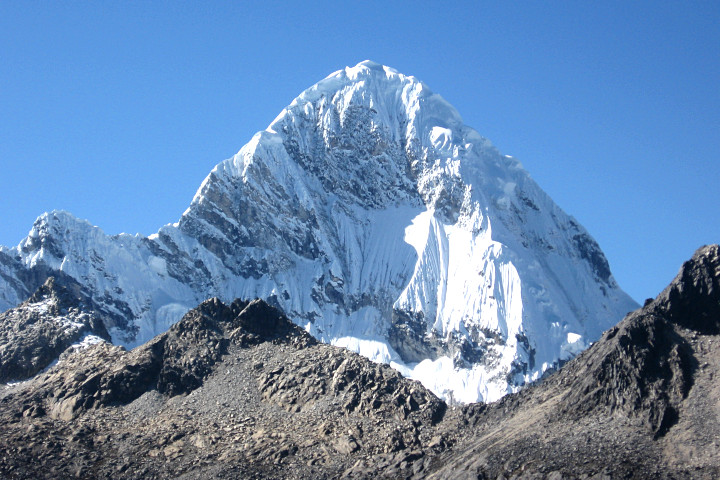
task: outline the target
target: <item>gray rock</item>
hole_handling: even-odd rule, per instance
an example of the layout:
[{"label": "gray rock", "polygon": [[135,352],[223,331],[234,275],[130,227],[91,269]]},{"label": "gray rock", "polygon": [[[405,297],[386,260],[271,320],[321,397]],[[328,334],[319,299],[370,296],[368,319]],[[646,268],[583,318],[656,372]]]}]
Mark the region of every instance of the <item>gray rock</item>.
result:
[{"label": "gray rock", "polygon": [[101,317],[92,307],[92,301],[80,291],[80,286],[67,277],[63,283],[50,276],[31,297],[20,305],[0,314],[0,383],[21,380],[34,376],[57,359],[63,351],[89,334],[108,340],[109,336]]}]

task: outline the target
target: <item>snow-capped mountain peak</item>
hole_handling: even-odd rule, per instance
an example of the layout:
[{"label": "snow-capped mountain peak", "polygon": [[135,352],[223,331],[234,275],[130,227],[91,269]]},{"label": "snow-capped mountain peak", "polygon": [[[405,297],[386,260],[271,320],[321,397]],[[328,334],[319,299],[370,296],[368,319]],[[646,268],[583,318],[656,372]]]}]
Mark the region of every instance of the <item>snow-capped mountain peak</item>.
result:
[{"label": "snow-capped mountain peak", "polygon": [[465,124],[456,110],[419,80],[370,61],[337,71],[303,92],[233,157],[217,165],[203,182],[178,223],[165,226],[151,237],[106,236],[97,228],[55,212],[34,227],[30,235],[17,249],[0,249],[0,295],[7,306],[16,304],[30,287],[28,269],[65,272],[83,285],[96,302],[118,317],[110,330],[116,342],[133,346],[166,329],[192,306],[207,298],[265,298],[320,340],[351,348],[377,361],[389,363],[445,397],[460,401],[494,400],[581,350],[636,305],[618,287],[596,242],[576,221],[564,213],[535,183],[517,161],[498,152],[487,140]]}]

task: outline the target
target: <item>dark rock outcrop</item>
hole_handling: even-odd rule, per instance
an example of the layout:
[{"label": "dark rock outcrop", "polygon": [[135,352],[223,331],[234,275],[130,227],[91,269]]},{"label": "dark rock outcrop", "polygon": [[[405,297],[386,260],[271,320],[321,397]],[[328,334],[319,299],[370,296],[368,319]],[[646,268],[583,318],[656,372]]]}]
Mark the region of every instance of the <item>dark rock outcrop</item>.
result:
[{"label": "dark rock outcrop", "polygon": [[605,334],[599,343],[582,361],[569,365],[564,373],[578,379],[561,404],[562,411],[572,418],[583,416],[596,409],[605,409],[609,415],[615,413],[631,417],[641,417],[656,437],[662,435],[677,421],[677,407],[687,395],[692,385],[692,371],[696,366],[689,343],[668,320],[650,313],[640,312],[634,314]]},{"label": "dark rock outcrop", "polygon": [[[167,332],[129,352],[105,342],[65,353],[55,367],[24,384],[15,386],[0,395],[0,418],[9,428],[0,434],[0,449],[13,455],[0,457],[0,477],[7,474],[38,478],[64,476],[99,478],[176,477],[185,471],[191,478],[290,477],[362,476],[382,465],[382,469],[410,472],[426,469],[426,454],[435,455],[449,443],[437,434],[447,406],[419,383],[406,379],[387,365],[379,365],[346,350],[319,343],[265,301],[236,301],[229,305],[212,298],[189,312]],[[49,436],[58,440],[47,444],[39,439]],[[28,421],[34,425],[31,435],[25,427]]]},{"label": "dark rock outcrop", "polygon": [[693,384],[693,371],[698,367],[687,332],[717,335],[720,331],[720,260],[718,245],[700,248],[689,261],[685,262],[676,278],[656,299],[628,316],[617,326],[606,332],[598,343],[565,369],[564,376],[572,376],[578,379],[563,403],[564,411],[576,415],[584,415],[594,408],[607,408],[609,412],[618,412],[630,417],[641,417],[657,437],[663,435],[677,422],[679,405],[687,396]]},{"label": "dark rock outcrop", "polygon": [[447,406],[420,384],[406,379],[388,365],[369,362],[364,358],[341,348],[325,348],[302,351],[293,356],[287,364],[267,372],[259,378],[259,386],[265,397],[291,411],[297,411],[307,408],[328,395],[340,399],[343,409],[349,413],[359,412],[364,415],[383,417],[396,417],[403,420],[413,418],[434,424],[441,420]]},{"label": "dark rock outcrop", "polygon": [[690,260],[684,263],[677,276],[673,281],[650,305],[646,305],[646,309],[666,318],[676,325],[693,330],[701,334],[720,335],[720,247],[716,245],[710,245],[699,249]]},{"label": "dark rock outcrop", "polygon": [[109,336],[101,317],[92,307],[92,302],[83,294],[79,285],[67,277],[61,282],[50,276],[30,298],[17,307],[0,314],[0,383],[25,379],[35,375],[58,358],[62,352],[89,334],[108,340]]}]

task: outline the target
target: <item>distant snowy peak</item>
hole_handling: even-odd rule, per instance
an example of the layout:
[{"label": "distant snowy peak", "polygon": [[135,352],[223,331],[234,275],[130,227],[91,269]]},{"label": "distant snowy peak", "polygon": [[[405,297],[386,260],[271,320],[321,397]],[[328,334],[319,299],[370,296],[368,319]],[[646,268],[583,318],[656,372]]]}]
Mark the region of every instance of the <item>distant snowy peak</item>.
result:
[{"label": "distant snowy peak", "polygon": [[547,369],[579,352],[636,305],[615,283],[601,250],[589,234],[546,195],[516,160],[499,153],[488,141],[463,123],[457,111],[420,81],[369,61],[337,71],[300,94],[266,129],[256,134],[235,156],[217,165],[203,182],[178,223],[166,226],[150,237],[111,236],[60,211],[40,218],[28,238],[15,249],[0,249],[0,298],[10,306],[21,300],[32,278],[58,270],[78,281],[104,312],[114,315],[110,330],[115,341],[132,347],[167,329],[190,307],[214,295],[224,300],[259,297],[278,307],[318,339],[353,349],[377,361],[387,362],[446,397],[457,401],[493,400],[540,375]]},{"label": "distant snowy peak", "polygon": [[23,258],[27,266],[32,266],[40,260],[52,267],[58,269],[66,254],[62,247],[64,243],[75,241],[91,245],[98,241],[103,241],[106,237],[102,230],[85,220],[78,219],[68,212],[59,210],[42,214],[37,218],[27,237],[18,245],[18,249],[26,254]]}]

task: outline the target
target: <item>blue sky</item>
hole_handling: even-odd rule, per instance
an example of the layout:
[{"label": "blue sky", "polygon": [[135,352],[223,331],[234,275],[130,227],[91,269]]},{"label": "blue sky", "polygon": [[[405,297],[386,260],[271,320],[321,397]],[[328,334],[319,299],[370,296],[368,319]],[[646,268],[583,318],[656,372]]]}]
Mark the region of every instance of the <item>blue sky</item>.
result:
[{"label": "blue sky", "polygon": [[504,153],[517,157],[543,189],[597,238],[620,285],[639,302],[658,293],[699,245],[720,242],[719,201],[720,167],[720,2],[455,2],[449,7],[436,2],[377,2],[185,2],[0,2],[0,245],[17,245],[40,213],[62,208],[101,227],[107,233],[150,233],[178,219],[212,166],[235,153],[255,132],[266,127],[298,93],[334,71],[368,58],[419,78],[456,107],[466,122],[492,141]]}]

